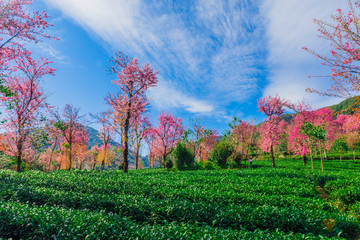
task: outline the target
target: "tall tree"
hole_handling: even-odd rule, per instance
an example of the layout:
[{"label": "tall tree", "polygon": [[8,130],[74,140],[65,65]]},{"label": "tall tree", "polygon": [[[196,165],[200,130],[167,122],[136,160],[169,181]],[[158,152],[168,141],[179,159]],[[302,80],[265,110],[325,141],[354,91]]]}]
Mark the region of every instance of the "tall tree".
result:
[{"label": "tall tree", "polygon": [[272,167],[275,167],[274,146],[279,145],[280,135],[283,131],[284,123],[280,118],[283,113],[285,108],[288,104],[287,101],[283,100],[277,95],[274,97],[270,96],[262,98],[258,100],[258,106],[259,110],[267,116],[267,121],[262,124],[260,130],[262,134],[261,137],[260,148],[266,152],[270,152],[271,156],[272,163]]},{"label": "tall tree", "polygon": [[204,136],[199,140],[200,144],[199,145],[199,149],[197,153],[198,159],[198,161],[208,160],[209,158],[210,153],[218,142],[219,137],[216,130],[207,130],[207,128],[204,132]]},{"label": "tall tree", "polygon": [[294,117],[290,122],[287,128],[288,136],[288,145],[289,149],[295,156],[298,155],[302,157],[304,167],[307,163],[307,157],[310,152],[309,140],[307,135],[303,134],[301,130],[301,126],[304,121],[310,122],[314,122],[315,116],[314,112],[312,111],[310,106],[303,102],[296,105],[293,105],[293,109],[296,113]]},{"label": "tall tree", "polygon": [[26,147],[24,146],[30,147],[29,138],[31,132],[40,116],[40,110],[48,107],[44,93],[39,86],[39,80],[48,74],[53,74],[55,70],[49,67],[50,62],[46,59],[41,59],[40,61],[36,61],[31,58],[31,52],[25,51],[24,55],[15,58],[15,66],[11,67],[12,75],[5,78],[3,84],[15,94],[1,97],[1,105],[6,107],[4,126],[8,132],[9,136],[7,139],[10,146],[8,153],[16,158],[17,164],[16,171],[20,171],[24,151]]},{"label": "tall tree", "polygon": [[234,145],[234,153],[240,154],[242,158],[245,158],[249,156],[249,152],[251,147],[255,144],[255,139],[256,127],[253,125],[247,122],[241,122],[241,123],[233,127],[232,132],[230,136],[230,140]]},{"label": "tall tree", "polygon": [[120,119],[123,149],[124,172],[128,173],[129,140],[129,134],[131,127],[131,120],[145,112],[145,109],[148,104],[146,94],[146,90],[150,87],[156,86],[157,82],[157,72],[154,72],[150,65],[148,63],[141,68],[136,58],[131,59],[121,52],[116,52],[112,60],[111,71],[117,74],[118,79],[112,82],[119,87],[119,92],[115,94],[110,94],[106,99],[110,109],[113,119],[120,116],[121,120]]},{"label": "tall tree", "polygon": [[[327,132],[325,127],[320,125],[318,126],[314,125],[313,123],[304,121],[305,122],[301,125],[301,129],[303,133],[303,134],[307,135],[312,143],[313,146],[310,147],[310,154],[312,155],[311,151],[311,147],[315,147],[315,149],[319,149],[320,151],[320,155],[322,171],[324,174],[324,166],[323,161],[324,157],[323,156],[322,151],[325,147],[325,142],[327,138]],[[312,170],[314,170],[313,163],[312,161]]]},{"label": "tall tree", "polygon": [[158,152],[162,154],[163,165],[167,157],[174,149],[176,145],[181,139],[183,132],[182,120],[180,118],[176,118],[169,113],[161,113],[158,117],[158,128],[154,130],[154,134],[156,139],[155,141],[157,146]]}]

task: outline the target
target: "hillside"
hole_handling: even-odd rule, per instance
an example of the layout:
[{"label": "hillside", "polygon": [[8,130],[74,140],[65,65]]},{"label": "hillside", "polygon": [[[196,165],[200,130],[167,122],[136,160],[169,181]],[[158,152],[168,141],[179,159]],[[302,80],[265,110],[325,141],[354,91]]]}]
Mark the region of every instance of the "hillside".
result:
[{"label": "hillside", "polygon": [[338,104],[330,106],[328,107],[334,111],[335,115],[344,114],[353,114],[355,109],[360,107],[360,96],[356,96],[356,97],[349,98],[343,101]]},{"label": "hillside", "polygon": [[[352,109],[359,108],[360,106],[360,96],[356,96],[356,97],[349,98],[335,105],[329,106],[327,107],[333,110],[335,115],[336,116],[340,114],[353,114],[354,112],[354,110]],[[281,118],[287,122],[290,122],[293,118],[295,114],[284,114]]]}]

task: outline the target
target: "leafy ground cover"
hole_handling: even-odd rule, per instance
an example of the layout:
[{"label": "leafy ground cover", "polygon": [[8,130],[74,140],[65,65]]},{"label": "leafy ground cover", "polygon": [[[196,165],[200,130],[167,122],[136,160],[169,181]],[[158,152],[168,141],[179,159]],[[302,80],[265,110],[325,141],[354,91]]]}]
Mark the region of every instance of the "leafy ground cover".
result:
[{"label": "leafy ground cover", "polygon": [[130,171],[129,175],[118,171],[97,172],[85,171],[60,171],[48,173],[33,171],[18,173],[7,171],[0,171],[0,238],[21,238],[38,239],[45,238],[68,239],[119,239],[253,239],[322,239],[333,238],[358,239],[360,235],[360,164],[352,160],[332,160],[325,162],[326,173],[322,175],[319,165],[315,164],[316,172],[311,171],[310,166],[303,167],[300,160],[279,160],[277,169],[270,168],[270,161],[255,161],[253,169],[171,172],[163,170],[146,170]]}]

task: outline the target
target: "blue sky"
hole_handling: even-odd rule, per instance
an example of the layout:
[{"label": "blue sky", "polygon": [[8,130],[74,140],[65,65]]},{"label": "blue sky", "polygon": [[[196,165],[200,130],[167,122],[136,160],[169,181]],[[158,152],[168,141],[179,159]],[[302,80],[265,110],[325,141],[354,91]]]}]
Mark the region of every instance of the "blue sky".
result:
[{"label": "blue sky", "polygon": [[329,51],[327,42],[318,38],[313,18],[326,19],[339,8],[346,9],[346,0],[222,0],[172,1],[138,0],[36,0],[32,8],[38,10],[45,10],[51,18],[49,21],[55,26],[49,31],[61,39],[57,41],[46,41],[37,45],[36,52],[52,60],[57,71],[55,77],[49,77],[43,81],[44,88],[48,91],[50,103],[61,108],[68,102],[80,107],[83,113],[96,113],[106,109],[104,98],[109,93],[118,90],[110,82],[116,77],[106,73],[107,62],[115,50],[121,50],[134,57],[138,58],[141,63],[150,63],[155,70],[159,70],[159,86],[148,91],[151,107],[150,114],[154,123],[159,112],[167,111],[183,118],[184,124],[189,126],[189,118],[201,117],[207,128],[216,129],[221,133],[233,116],[249,121],[259,122],[264,118],[257,110],[257,98],[278,93],[282,97],[294,102],[305,100],[315,107],[325,106],[339,102],[341,99],[319,97],[305,92],[306,87],[327,88],[329,79],[324,78],[307,78],[308,75],[328,75],[330,70],[322,67],[318,60],[301,49],[303,45],[325,54]]}]

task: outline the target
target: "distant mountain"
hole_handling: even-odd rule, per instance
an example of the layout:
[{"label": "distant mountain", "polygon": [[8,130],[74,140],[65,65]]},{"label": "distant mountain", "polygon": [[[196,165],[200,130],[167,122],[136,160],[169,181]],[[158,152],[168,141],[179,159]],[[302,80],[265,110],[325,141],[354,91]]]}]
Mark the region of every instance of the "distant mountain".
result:
[{"label": "distant mountain", "polygon": [[[85,127],[89,135],[89,139],[88,146],[89,149],[96,145],[100,147],[102,145],[102,141],[98,136],[98,130],[95,129],[89,126],[87,126]],[[119,143],[115,141],[111,141],[111,145],[113,146],[117,146],[121,145]]]},{"label": "distant mountain", "polygon": [[[89,149],[96,145],[101,147],[102,143],[101,139],[99,139],[98,134],[98,130],[95,129],[89,126],[86,126],[86,129],[89,135],[89,139],[88,146]],[[131,151],[130,150],[129,159],[129,168],[131,169],[135,169],[135,161]],[[141,157],[144,167],[145,168],[149,167],[148,160],[147,156],[143,157]],[[115,141],[111,141],[111,145],[114,146],[120,146],[120,144],[119,143]],[[112,168],[116,168],[115,164]]]}]

